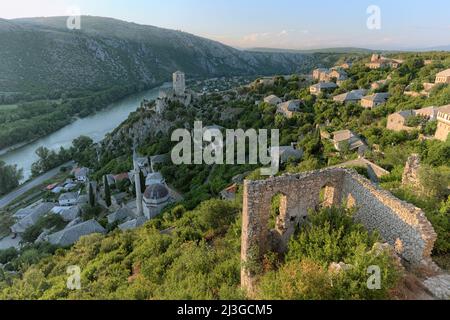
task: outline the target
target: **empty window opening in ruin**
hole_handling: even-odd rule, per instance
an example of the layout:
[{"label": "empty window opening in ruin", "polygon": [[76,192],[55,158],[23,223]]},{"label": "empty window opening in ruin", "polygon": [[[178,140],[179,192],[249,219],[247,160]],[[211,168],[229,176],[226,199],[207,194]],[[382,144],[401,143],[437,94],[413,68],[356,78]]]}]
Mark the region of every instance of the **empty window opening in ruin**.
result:
[{"label": "empty window opening in ruin", "polygon": [[277,193],[276,195],[272,197],[271,203],[270,214],[268,225],[269,231],[274,229],[281,233],[284,233],[286,229],[285,225],[287,220],[292,222],[292,218],[287,217],[287,196],[281,193]]},{"label": "empty window opening in ruin", "polygon": [[322,186],[319,196],[319,207],[332,207],[335,203],[335,196],[336,190],[333,186],[327,185],[323,187]]},{"label": "empty window opening in ruin", "polygon": [[348,209],[352,209],[356,208],[357,205],[356,200],[352,194],[349,194],[347,197],[346,203],[345,205]]}]

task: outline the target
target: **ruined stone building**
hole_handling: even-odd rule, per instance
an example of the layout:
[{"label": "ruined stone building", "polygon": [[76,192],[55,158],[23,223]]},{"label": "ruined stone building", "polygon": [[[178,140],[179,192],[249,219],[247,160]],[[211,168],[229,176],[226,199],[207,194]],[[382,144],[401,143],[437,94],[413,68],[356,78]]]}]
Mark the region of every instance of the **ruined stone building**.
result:
[{"label": "ruined stone building", "polygon": [[[303,224],[312,210],[316,209],[321,205],[326,206],[339,205],[343,204],[356,209],[355,220],[363,224],[369,231],[378,230],[385,241],[394,247],[398,255],[411,264],[433,265],[431,255],[437,236],[431,224],[426,218],[424,212],[420,209],[396,198],[388,192],[381,189],[352,170],[340,168],[329,168],[324,170],[272,178],[262,181],[244,181],[244,190],[242,238],[241,261],[242,259],[241,285],[250,292],[254,292],[257,278],[247,266],[254,262],[259,263],[262,256],[268,251],[283,252],[287,250],[287,243],[297,227]],[[275,229],[270,230],[269,225],[271,203],[273,198],[281,196],[279,217],[277,217]],[[324,194],[324,199],[320,199],[320,194]]]}]

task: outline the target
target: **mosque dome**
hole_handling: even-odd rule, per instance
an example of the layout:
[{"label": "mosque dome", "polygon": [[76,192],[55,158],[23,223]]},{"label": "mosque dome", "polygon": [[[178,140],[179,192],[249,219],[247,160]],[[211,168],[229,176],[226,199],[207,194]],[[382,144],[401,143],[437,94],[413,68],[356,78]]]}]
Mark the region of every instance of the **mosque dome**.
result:
[{"label": "mosque dome", "polygon": [[165,185],[158,183],[157,184],[153,184],[147,187],[144,194],[144,199],[147,200],[154,202],[162,202],[167,200],[169,196],[169,191]]}]

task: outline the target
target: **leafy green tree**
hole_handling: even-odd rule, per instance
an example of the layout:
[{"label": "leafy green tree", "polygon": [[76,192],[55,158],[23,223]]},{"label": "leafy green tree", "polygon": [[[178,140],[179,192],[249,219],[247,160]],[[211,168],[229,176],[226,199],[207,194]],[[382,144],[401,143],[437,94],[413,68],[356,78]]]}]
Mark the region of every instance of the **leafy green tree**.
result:
[{"label": "leafy green tree", "polygon": [[23,171],[22,169],[18,170],[16,165],[6,165],[6,163],[0,160],[0,195],[5,194],[19,186],[19,182],[23,177]]},{"label": "leafy green tree", "polygon": [[81,136],[72,142],[72,150],[73,158],[78,164],[78,165],[90,168],[94,167],[97,163],[97,151],[94,144],[93,140],[90,138],[85,136]]},{"label": "leafy green tree", "polygon": [[428,195],[429,197],[437,199],[444,199],[448,194],[448,187],[450,183],[450,168],[446,167],[442,167],[434,168],[426,165],[422,165],[419,172],[419,177],[424,190],[424,193]]}]

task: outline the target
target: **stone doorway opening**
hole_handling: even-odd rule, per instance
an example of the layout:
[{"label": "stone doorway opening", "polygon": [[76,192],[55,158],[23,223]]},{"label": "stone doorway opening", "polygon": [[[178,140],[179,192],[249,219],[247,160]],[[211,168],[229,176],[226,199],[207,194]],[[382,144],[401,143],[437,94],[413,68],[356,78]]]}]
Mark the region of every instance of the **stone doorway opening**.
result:
[{"label": "stone doorway opening", "polygon": [[328,184],[321,188],[319,195],[319,204],[317,208],[315,208],[319,210],[322,208],[327,208],[331,207],[337,203],[335,203],[336,195],[336,188]]},{"label": "stone doorway opening", "polygon": [[282,235],[286,232],[289,219],[287,211],[287,196],[282,193],[277,193],[272,197],[271,202],[270,215],[268,224],[269,230],[273,230],[277,232]]}]

